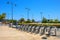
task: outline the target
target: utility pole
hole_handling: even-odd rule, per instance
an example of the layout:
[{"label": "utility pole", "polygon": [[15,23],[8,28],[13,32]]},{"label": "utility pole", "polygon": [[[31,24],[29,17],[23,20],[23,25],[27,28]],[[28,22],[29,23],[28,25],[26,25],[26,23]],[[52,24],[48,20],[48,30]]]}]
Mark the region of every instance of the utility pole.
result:
[{"label": "utility pole", "polygon": [[7,4],[11,4],[11,13],[12,23],[12,27],[13,25],[13,6],[15,6],[17,5],[13,3],[8,1]]}]

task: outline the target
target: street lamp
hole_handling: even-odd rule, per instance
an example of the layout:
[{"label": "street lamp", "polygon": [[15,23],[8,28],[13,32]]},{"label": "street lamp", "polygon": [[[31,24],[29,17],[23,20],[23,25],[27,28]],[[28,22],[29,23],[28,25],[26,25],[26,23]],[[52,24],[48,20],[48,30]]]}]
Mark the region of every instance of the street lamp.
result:
[{"label": "street lamp", "polygon": [[42,14],[44,13],[40,12],[41,18],[41,22],[42,20]]},{"label": "street lamp", "polygon": [[48,19],[50,19],[50,15],[48,15]]},{"label": "street lamp", "polygon": [[33,15],[34,16],[32,12],[32,18],[33,20],[34,18]]},{"label": "street lamp", "polygon": [[29,19],[29,13],[30,9],[29,8],[25,8],[27,11],[27,19]]},{"label": "street lamp", "polygon": [[13,25],[13,6],[15,6],[17,5],[13,3],[8,1],[7,4],[11,4],[11,13],[12,23],[12,27]]}]

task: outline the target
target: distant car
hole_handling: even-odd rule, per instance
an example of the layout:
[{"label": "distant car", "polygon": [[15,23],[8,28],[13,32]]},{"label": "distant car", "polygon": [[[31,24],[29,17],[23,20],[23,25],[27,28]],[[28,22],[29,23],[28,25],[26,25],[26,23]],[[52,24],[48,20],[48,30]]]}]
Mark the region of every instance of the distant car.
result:
[{"label": "distant car", "polygon": [[15,26],[14,24],[12,28],[16,28],[16,24]]}]

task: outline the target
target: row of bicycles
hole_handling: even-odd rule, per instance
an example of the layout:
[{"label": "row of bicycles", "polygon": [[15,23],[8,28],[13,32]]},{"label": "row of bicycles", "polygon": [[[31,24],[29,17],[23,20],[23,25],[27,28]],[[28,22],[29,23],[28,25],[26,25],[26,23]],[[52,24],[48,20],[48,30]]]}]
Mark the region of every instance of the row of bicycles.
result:
[{"label": "row of bicycles", "polygon": [[47,35],[50,36],[48,35],[55,36],[56,36],[57,28],[54,26],[37,26],[31,25],[33,26],[29,25],[10,25],[10,27],[15,28],[19,30],[28,32],[35,33],[41,35]]}]

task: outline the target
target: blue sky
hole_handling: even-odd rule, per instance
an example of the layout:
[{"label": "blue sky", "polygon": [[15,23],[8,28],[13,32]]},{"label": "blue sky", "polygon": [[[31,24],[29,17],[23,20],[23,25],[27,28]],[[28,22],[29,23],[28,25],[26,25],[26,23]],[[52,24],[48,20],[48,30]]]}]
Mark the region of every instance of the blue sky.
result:
[{"label": "blue sky", "polygon": [[13,11],[14,16],[13,14],[14,17],[13,18],[18,20],[19,19],[23,17],[23,18],[27,19],[27,10],[24,8],[29,8],[30,10],[29,15],[29,19],[33,19],[32,18],[38,21],[39,20],[41,20],[41,16],[40,12],[42,12],[42,16],[46,17],[47,19],[51,18],[49,19],[59,19],[60,21],[60,0],[0,0],[0,14],[4,12],[5,13],[7,14],[7,18],[6,16],[7,19],[11,19],[11,4],[9,4],[9,5],[5,3],[8,1],[9,1],[15,4],[16,4],[16,8],[14,5],[13,9],[14,13]]}]

